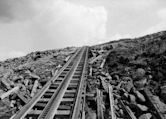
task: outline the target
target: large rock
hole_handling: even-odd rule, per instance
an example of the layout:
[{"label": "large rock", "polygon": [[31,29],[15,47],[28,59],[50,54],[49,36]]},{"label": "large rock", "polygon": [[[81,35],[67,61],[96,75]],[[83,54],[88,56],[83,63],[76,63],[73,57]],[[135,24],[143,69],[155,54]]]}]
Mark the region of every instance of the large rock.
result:
[{"label": "large rock", "polygon": [[142,115],[137,119],[151,119],[152,115],[151,113],[147,113]]},{"label": "large rock", "polygon": [[125,89],[127,92],[131,92],[129,91],[133,88],[133,84],[130,80],[129,82],[127,81],[128,82],[124,82],[121,84],[121,88]]},{"label": "large rock", "polygon": [[134,77],[134,79],[138,80],[142,79],[145,75],[145,73],[146,73],[144,69],[140,68],[138,68],[135,73],[133,77]]},{"label": "large rock", "polygon": [[147,101],[146,100],[143,94],[142,95],[139,91],[135,91],[135,94],[138,100],[138,101],[143,102]]},{"label": "large rock", "polygon": [[130,94],[129,97],[130,103],[136,103],[136,97],[134,95]]},{"label": "large rock", "polygon": [[148,109],[149,108],[144,105],[138,104],[137,105],[141,111],[147,111]]},{"label": "large rock", "polygon": [[134,86],[139,90],[139,89],[143,89],[147,83],[147,78],[143,78],[139,80],[134,82]]},{"label": "large rock", "polygon": [[161,113],[166,114],[166,104],[165,104],[160,100],[158,96],[153,96],[153,100],[155,103],[156,105],[157,103],[158,108],[159,108]]}]

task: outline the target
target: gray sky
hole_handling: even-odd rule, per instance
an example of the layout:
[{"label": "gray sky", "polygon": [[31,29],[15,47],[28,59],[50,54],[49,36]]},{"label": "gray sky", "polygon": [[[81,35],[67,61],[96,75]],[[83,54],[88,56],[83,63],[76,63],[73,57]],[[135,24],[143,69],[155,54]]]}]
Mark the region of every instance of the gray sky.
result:
[{"label": "gray sky", "polygon": [[0,0],[0,60],[13,57],[21,56],[32,51],[41,50],[60,48],[68,46],[73,46],[90,45],[118,39],[121,38],[134,37],[141,36],[146,34],[160,31],[166,29],[166,0]]}]

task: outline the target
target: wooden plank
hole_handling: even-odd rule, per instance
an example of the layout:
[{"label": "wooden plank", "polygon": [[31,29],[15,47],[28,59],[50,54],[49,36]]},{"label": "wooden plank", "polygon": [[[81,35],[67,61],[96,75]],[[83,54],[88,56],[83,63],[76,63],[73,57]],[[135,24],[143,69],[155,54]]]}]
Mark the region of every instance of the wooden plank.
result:
[{"label": "wooden plank", "polygon": [[112,94],[112,90],[113,90],[111,85],[109,85],[109,95],[110,103],[111,115],[111,119],[116,119],[116,116],[114,110],[114,99]]},{"label": "wooden plank", "polygon": [[103,68],[105,64],[106,60],[107,59],[103,59],[102,64],[101,62],[100,68]]},{"label": "wooden plank", "polygon": [[19,91],[16,93],[17,95],[25,104],[29,102],[30,98],[30,97],[24,95],[26,94],[20,91]]},{"label": "wooden plank", "polygon": [[123,101],[119,100],[120,104],[121,104],[123,109],[126,113],[127,118],[130,119],[137,119],[134,114],[129,107],[124,104]]},{"label": "wooden plank", "polygon": [[32,115],[38,115],[42,113],[42,110],[32,110],[27,114]]},{"label": "wooden plank", "polygon": [[32,90],[30,96],[33,97],[37,91],[37,88],[39,84],[38,85],[38,80],[35,80]]},{"label": "wooden plank", "polygon": [[103,112],[102,99],[102,93],[98,88],[97,91],[97,119],[104,119]]},{"label": "wooden plank", "polygon": [[2,100],[3,99],[14,93],[18,92],[19,88],[19,86],[17,86],[8,91],[0,95],[0,99]]},{"label": "wooden plank", "polygon": [[166,116],[163,114],[162,113],[160,110],[160,106],[159,108],[158,104],[156,104],[156,102],[153,98],[153,94],[151,93],[149,89],[145,88],[147,89],[144,89],[145,96],[149,103],[150,103],[152,109],[153,108],[154,109],[156,113],[155,113],[158,118],[159,119],[165,119]]},{"label": "wooden plank", "polygon": [[[74,100],[74,98],[64,98],[63,97],[62,102],[73,102]],[[42,98],[38,101],[43,102],[41,101],[46,102],[47,102],[51,99],[49,98]]]},{"label": "wooden plank", "polygon": [[93,71],[92,66],[90,66],[90,70],[89,75],[92,76]]},{"label": "wooden plank", "polygon": [[69,115],[70,114],[70,110],[57,110],[56,113],[57,117],[59,115],[66,116],[64,115]]},{"label": "wooden plank", "polygon": [[45,107],[46,105],[46,103],[39,102],[34,106],[37,107]]}]

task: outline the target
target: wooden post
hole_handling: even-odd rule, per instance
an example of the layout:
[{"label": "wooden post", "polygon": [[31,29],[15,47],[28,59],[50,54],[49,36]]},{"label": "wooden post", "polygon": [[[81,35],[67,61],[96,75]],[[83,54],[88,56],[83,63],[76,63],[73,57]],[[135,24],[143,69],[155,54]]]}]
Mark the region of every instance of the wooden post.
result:
[{"label": "wooden post", "polygon": [[9,81],[6,81],[8,80],[4,78],[3,77],[1,81],[2,83],[5,87],[7,89],[11,89]]},{"label": "wooden post", "polygon": [[92,76],[92,66],[90,67],[90,71],[89,75]]},{"label": "wooden post", "polygon": [[65,59],[66,63],[70,58],[71,56],[70,55],[66,57]]},{"label": "wooden post", "polygon": [[102,64],[101,62],[100,68],[103,68],[105,64],[106,60],[107,59],[103,59]]},{"label": "wooden post", "polygon": [[116,116],[114,112],[114,101],[112,93],[112,89],[113,90],[111,85],[109,85],[109,95],[110,103],[111,115],[111,119],[116,119]]},{"label": "wooden post", "polygon": [[25,86],[28,86],[29,80],[30,79],[25,79],[24,82]]},{"label": "wooden post", "polygon": [[31,93],[31,97],[33,97],[37,90],[38,84],[38,80],[35,80]]},{"label": "wooden post", "polygon": [[17,92],[19,90],[19,86],[17,86],[8,91],[0,95],[0,98],[1,100],[7,97],[12,94]]},{"label": "wooden post", "polygon": [[129,107],[124,104],[122,100],[119,100],[120,103],[122,107],[125,112],[126,115],[125,116],[129,119],[137,119],[134,114]]},{"label": "wooden post", "polygon": [[102,99],[102,94],[100,90],[98,88],[97,90],[97,119],[104,119],[103,112]]},{"label": "wooden post", "polygon": [[92,64],[96,61],[101,59],[102,57],[103,59],[103,55],[100,55],[94,58],[90,61],[90,64]]}]

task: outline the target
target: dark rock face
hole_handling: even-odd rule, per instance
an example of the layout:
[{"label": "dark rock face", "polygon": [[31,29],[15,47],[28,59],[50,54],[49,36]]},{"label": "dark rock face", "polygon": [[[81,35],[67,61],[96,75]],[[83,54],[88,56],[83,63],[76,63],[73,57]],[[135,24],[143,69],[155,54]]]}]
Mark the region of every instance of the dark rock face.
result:
[{"label": "dark rock face", "polygon": [[[137,103],[134,108],[139,107],[142,111],[138,113],[142,114],[141,113],[141,112],[146,109],[146,104],[146,101],[144,97],[139,91],[140,90],[144,90],[144,88],[146,88],[150,89],[152,93],[161,98],[158,100],[161,100],[166,103],[166,79],[165,81],[166,77],[164,74],[166,74],[166,32],[164,31],[165,32],[161,32],[154,34],[145,36],[140,38],[124,40],[117,41],[115,46],[106,59],[107,67],[106,67],[109,73],[113,75],[114,71],[119,76],[120,82],[124,82],[123,77],[128,77],[132,79],[132,84],[129,85],[129,83],[125,81],[128,85],[123,86],[120,87],[125,90],[129,93],[130,101],[133,103],[133,102],[137,101],[138,105]],[[151,112],[150,114],[136,115],[139,119],[146,118],[150,118],[152,117]],[[130,87],[134,87],[136,91],[131,91]],[[144,103],[145,105],[141,106],[139,105]],[[111,43],[109,44],[113,45],[116,43]],[[132,104],[131,110],[133,107],[133,104]],[[125,69],[128,68],[128,70]],[[155,101],[158,102],[160,101]]]},{"label": "dark rock face", "polygon": [[[120,77],[121,76],[126,75],[124,72],[126,67],[130,67],[131,71],[131,73],[129,70],[130,76],[134,82],[137,87],[144,87],[149,81],[149,77],[150,79],[151,77],[149,87],[152,83],[153,86],[153,82],[157,82],[158,86],[154,88],[154,92],[159,93],[159,90],[160,86],[166,85],[165,75],[163,74],[166,74],[166,32],[164,31],[162,32],[161,32],[145,36],[140,38],[130,39],[126,39],[118,41],[116,41],[116,45],[115,46],[113,50],[111,51],[106,60],[108,65],[108,70],[110,73],[115,72],[119,72]],[[114,45],[115,43],[111,43],[109,44]]]},{"label": "dark rock face", "polygon": [[[92,54],[95,54],[91,57],[98,57],[102,54],[99,52],[103,52],[103,54],[107,54],[106,52],[108,52],[107,56],[100,59],[96,60],[96,62],[92,63],[92,70],[93,74],[90,81],[90,78],[88,79],[91,83],[93,78],[93,84],[96,84],[98,89],[104,92],[108,92],[108,85],[111,85],[113,87],[113,91],[115,106],[115,113],[118,118],[124,118],[124,113],[120,106],[119,100],[122,100],[124,103],[138,119],[146,119],[155,118],[155,113],[148,104],[149,103],[144,93],[143,93],[145,89],[150,90],[153,96],[157,97],[158,100],[156,100],[152,103],[160,104],[162,103],[165,107],[160,106],[161,110],[165,110],[166,96],[166,56],[166,31],[161,32],[134,39],[124,39],[117,41],[111,41],[111,42],[95,46],[94,45],[91,49]],[[106,58],[105,66],[99,70],[100,65],[104,58]],[[104,107],[106,108],[105,110],[109,112],[108,102],[103,102],[105,103]],[[102,76],[104,75],[100,72],[106,72],[104,73],[109,75]],[[108,45],[109,50],[103,47]],[[92,88],[92,86],[90,83],[89,87]],[[97,73],[98,77],[95,77]],[[112,78],[108,78],[108,76],[111,77]],[[106,115],[109,114],[105,113]],[[104,96],[103,99],[104,101]]]}]

